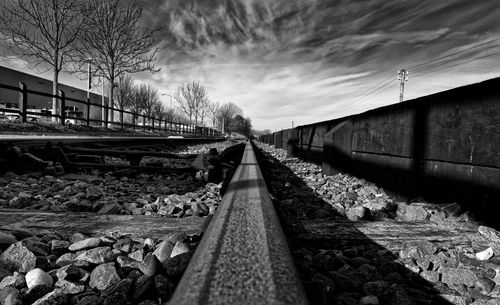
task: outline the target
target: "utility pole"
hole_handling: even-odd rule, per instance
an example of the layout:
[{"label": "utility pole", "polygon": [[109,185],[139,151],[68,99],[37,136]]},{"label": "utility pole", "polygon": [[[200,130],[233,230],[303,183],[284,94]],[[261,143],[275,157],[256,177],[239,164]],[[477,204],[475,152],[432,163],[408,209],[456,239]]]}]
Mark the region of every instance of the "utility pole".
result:
[{"label": "utility pole", "polygon": [[404,98],[404,85],[407,80],[408,82],[408,71],[404,69],[400,70],[398,70],[398,75],[397,79],[400,80],[400,102],[403,102]]}]

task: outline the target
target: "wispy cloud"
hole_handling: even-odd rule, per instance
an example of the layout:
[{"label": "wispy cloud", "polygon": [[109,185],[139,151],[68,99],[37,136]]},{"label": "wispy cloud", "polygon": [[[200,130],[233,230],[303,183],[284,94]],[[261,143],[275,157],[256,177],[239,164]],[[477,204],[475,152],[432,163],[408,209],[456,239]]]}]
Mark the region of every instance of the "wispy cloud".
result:
[{"label": "wispy cloud", "polygon": [[[496,0],[486,0],[479,2],[464,0],[435,1],[363,0],[340,1],[318,0],[165,0],[159,1],[139,0],[144,7],[143,27],[162,28],[157,37],[159,48],[158,63],[163,69],[157,74],[139,73],[133,77],[158,87],[160,92],[172,94],[179,85],[189,80],[198,80],[207,87],[211,99],[223,102],[231,101],[239,105],[257,128],[277,129],[290,126],[292,120],[298,125],[356,113],[398,101],[398,85],[395,72],[402,68],[410,68],[410,79],[406,87],[406,98],[413,98],[500,75],[500,70],[494,70],[500,55],[479,58],[499,48],[500,40],[491,43],[491,49],[486,49],[484,43],[500,37],[500,7]],[[436,61],[437,65],[426,64],[430,59],[444,57],[448,61]],[[63,80],[79,85],[77,81],[67,75]],[[13,61],[12,66],[19,66],[19,61]]]}]

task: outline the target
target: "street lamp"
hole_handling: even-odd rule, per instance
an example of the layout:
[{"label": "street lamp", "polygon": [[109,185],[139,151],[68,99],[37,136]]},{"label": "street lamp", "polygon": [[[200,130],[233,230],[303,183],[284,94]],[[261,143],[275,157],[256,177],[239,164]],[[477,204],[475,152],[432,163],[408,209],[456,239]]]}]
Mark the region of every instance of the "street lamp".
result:
[{"label": "street lamp", "polygon": [[161,96],[165,96],[166,95],[170,97],[170,106],[168,107],[172,108],[172,95],[171,95],[167,93],[162,93]]}]

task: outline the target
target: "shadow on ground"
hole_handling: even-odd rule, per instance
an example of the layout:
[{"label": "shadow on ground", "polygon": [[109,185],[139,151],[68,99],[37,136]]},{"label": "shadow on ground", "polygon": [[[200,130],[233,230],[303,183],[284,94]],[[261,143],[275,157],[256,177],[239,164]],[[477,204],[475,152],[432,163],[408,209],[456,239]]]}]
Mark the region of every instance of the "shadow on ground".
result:
[{"label": "shadow on ground", "polygon": [[[437,280],[437,284],[425,280],[413,271],[409,270],[396,254],[376,243],[353,226],[345,225],[341,234],[347,234],[352,237],[344,242],[323,240],[321,242],[300,238],[306,231],[303,222],[313,220],[349,223],[348,219],[338,214],[300,178],[290,169],[271,156],[257,149],[256,153],[262,170],[267,180],[268,189],[275,200],[275,205],[297,268],[311,304],[453,304],[445,298],[454,299],[453,295],[460,295],[459,291],[453,291]],[[421,264],[431,271],[435,271],[437,265],[422,260]],[[421,251],[434,251],[426,248],[430,243],[424,242],[416,247]],[[444,290],[447,296],[442,296]]]}]

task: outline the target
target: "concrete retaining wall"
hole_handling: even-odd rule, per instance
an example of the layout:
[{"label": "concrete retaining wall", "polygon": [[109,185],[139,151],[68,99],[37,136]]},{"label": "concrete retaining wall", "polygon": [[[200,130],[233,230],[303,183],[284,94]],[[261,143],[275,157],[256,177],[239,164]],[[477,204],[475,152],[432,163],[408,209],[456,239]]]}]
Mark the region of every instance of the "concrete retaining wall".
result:
[{"label": "concrete retaining wall", "polygon": [[475,198],[479,195],[497,199],[500,192],[500,89],[500,77],[480,83],[457,88],[409,101],[375,109],[364,113],[343,118],[295,127],[295,133],[290,130],[282,131],[262,139],[266,142],[284,148],[285,143],[294,145],[289,151],[295,156],[322,164],[325,174],[333,174],[339,169],[346,170],[367,177],[388,187],[401,188],[421,192],[424,187],[433,195],[449,198],[456,197],[462,198],[463,194]]}]

